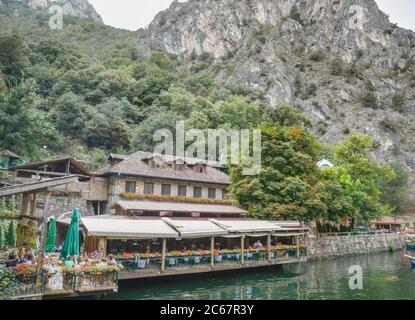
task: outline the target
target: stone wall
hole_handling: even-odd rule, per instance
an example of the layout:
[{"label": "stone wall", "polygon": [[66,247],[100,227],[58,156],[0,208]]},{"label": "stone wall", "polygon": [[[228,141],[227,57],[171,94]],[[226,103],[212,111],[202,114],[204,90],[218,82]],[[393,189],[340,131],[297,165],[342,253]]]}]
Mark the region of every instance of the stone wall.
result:
[{"label": "stone wall", "polygon": [[[82,216],[87,216],[94,215],[93,208],[91,202],[83,199],[79,193],[72,193],[62,194],[53,192],[50,199],[49,208],[49,216],[54,216],[57,218],[65,213],[72,212],[74,208],[78,208]],[[38,198],[37,215],[41,217],[43,213],[44,199],[44,195],[40,193]]]},{"label": "stone wall", "polygon": [[315,238],[314,237],[309,239],[308,252],[309,259],[317,259],[334,257],[361,254],[368,254],[387,251],[391,248],[395,250],[400,249],[402,246],[401,240],[398,234],[380,234],[376,235],[345,236]]}]

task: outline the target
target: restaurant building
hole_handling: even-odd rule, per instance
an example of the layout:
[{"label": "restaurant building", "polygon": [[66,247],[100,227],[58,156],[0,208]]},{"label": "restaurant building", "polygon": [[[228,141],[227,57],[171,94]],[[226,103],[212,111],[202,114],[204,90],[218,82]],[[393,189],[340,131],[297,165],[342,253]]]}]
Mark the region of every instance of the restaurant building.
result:
[{"label": "restaurant building", "polygon": [[[219,270],[305,261],[308,229],[303,227],[299,222],[287,222],[265,221],[246,218],[248,213],[226,198],[226,189],[231,183],[223,167],[216,163],[195,159],[188,159],[143,152],[137,152],[130,156],[110,155],[109,166],[90,176],[90,201],[96,201],[99,213],[95,216],[86,216],[81,219],[83,249],[88,252],[98,251],[103,256],[112,255],[125,266],[122,277],[135,278],[159,275]],[[59,223],[69,223],[62,219]]]},{"label": "restaurant building", "polygon": [[[143,152],[137,152],[129,156],[112,154],[106,167],[90,176],[87,200],[93,203],[96,215],[81,217],[82,249],[87,252],[97,251],[103,256],[113,255],[124,267],[121,278],[136,278],[175,274],[223,270],[305,261],[308,229],[303,227],[299,222],[280,222],[255,220],[247,217],[248,212],[236,206],[234,202],[226,198],[226,190],[230,184],[230,180],[223,167],[217,163],[196,159],[190,159]],[[58,219],[58,225],[70,224],[68,218]]]}]

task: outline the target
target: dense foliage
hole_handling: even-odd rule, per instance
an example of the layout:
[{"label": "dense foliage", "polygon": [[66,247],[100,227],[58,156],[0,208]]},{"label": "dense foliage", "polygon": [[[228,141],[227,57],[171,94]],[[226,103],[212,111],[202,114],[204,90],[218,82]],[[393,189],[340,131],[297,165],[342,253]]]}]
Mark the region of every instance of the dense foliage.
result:
[{"label": "dense foliage", "polygon": [[[369,153],[372,147],[372,141],[370,137],[362,135],[351,135],[348,140],[338,144],[335,148],[333,156],[335,160],[336,167],[328,169],[319,170],[316,165],[319,154],[319,145],[315,138],[302,128],[296,127],[282,127],[278,125],[270,126],[260,126],[262,133],[262,166],[259,176],[244,176],[242,172],[242,166],[232,167],[231,174],[233,182],[231,193],[234,198],[255,217],[275,220],[282,219],[291,219],[309,222],[315,221],[320,231],[335,230],[339,231],[346,227],[353,228],[357,222],[365,224],[376,218],[390,213],[395,209],[391,207],[397,199],[391,194],[392,190],[403,190],[406,186],[406,180],[398,175],[388,166],[378,164],[370,158]],[[401,171],[400,175],[405,176]]]}]

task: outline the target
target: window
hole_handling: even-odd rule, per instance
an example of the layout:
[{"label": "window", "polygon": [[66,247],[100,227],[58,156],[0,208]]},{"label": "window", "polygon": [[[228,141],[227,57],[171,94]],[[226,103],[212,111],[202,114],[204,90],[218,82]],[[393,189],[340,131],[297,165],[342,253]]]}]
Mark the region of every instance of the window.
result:
[{"label": "window", "polygon": [[144,187],[144,194],[154,194],[154,185],[153,183],[149,183],[145,182]]},{"label": "window", "polygon": [[134,181],[126,181],[125,190],[125,192],[130,193],[135,193],[136,191],[136,182]]},{"label": "window", "polygon": [[170,196],[171,194],[171,185],[169,184],[162,184],[161,195],[164,196]]},{"label": "window", "polygon": [[208,191],[208,198],[212,199],[216,199],[216,189],[214,188],[209,188]]},{"label": "window", "polygon": [[186,197],[187,195],[187,186],[185,185],[179,185],[178,188],[178,196]]},{"label": "window", "polygon": [[205,174],[203,173],[206,173],[206,169],[205,165],[201,165],[197,167],[197,172]]},{"label": "window", "polygon": [[193,197],[196,198],[202,198],[202,188],[200,187],[194,187],[193,190]]}]

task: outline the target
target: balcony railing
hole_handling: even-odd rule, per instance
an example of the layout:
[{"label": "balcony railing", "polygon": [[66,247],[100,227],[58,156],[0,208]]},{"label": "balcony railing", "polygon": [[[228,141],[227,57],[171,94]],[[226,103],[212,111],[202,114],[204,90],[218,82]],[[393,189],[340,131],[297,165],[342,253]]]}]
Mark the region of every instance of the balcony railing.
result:
[{"label": "balcony railing", "polygon": [[[299,249],[295,248],[284,249],[282,248],[270,250],[270,258],[267,250],[248,251],[244,252],[244,264],[251,264],[257,262],[271,262],[284,261],[296,259],[301,259],[307,257],[307,249],[303,247]],[[166,273],[182,270],[194,269],[206,267],[210,267],[212,263],[211,258],[211,254],[202,254],[198,255],[190,255],[166,256],[164,265]],[[124,272],[145,273],[160,273],[162,270],[162,258],[157,255],[150,257],[141,257],[137,255],[127,259],[117,258],[118,263],[122,264]],[[242,255],[240,251],[236,251],[228,250],[214,256],[214,266],[242,265]]]}]

